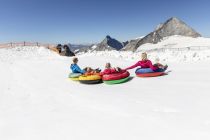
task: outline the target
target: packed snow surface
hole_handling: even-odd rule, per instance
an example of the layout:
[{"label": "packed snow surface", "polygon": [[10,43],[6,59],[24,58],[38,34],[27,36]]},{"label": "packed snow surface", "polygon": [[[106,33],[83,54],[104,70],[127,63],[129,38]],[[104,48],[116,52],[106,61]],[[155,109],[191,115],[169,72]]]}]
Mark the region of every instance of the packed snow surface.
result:
[{"label": "packed snow surface", "polygon": [[[0,139],[3,140],[141,140],[210,140],[210,85],[210,78],[209,74],[210,70],[209,60],[207,59],[200,61],[189,62],[183,61],[178,62],[170,61],[163,61],[169,65],[169,74],[165,76],[153,78],[137,78],[134,73],[134,70],[130,71],[133,79],[127,83],[116,85],[107,85],[103,84],[93,85],[86,85],[71,81],[67,78],[70,71],[69,67],[72,58],[62,57],[53,52],[41,47],[20,47],[9,49],[0,49]],[[118,54],[108,56],[97,55],[91,54],[78,56],[80,67],[90,66],[94,68],[98,67],[103,68],[106,62],[110,62],[114,66],[118,66],[124,68],[136,62],[137,58],[129,60],[123,57],[119,59]],[[108,52],[103,53],[108,54]]]}]

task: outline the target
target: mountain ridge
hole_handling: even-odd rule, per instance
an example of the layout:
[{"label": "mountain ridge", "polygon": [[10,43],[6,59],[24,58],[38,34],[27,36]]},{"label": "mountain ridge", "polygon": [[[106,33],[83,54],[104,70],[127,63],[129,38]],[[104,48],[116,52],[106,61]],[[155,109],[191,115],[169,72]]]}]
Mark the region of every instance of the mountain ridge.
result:
[{"label": "mountain ridge", "polygon": [[159,24],[154,31],[145,36],[144,38],[140,39],[132,40],[131,44],[130,42],[121,50],[128,51],[133,51],[137,50],[140,46],[146,43],[150,43],[155,44],[159,42],[165,37],[171,36],[173,35],[177,35],[193,37],[201,37],[201,35],[192,28],[185,23],[179,19],[175,17],[172,17],[162,24]]}]

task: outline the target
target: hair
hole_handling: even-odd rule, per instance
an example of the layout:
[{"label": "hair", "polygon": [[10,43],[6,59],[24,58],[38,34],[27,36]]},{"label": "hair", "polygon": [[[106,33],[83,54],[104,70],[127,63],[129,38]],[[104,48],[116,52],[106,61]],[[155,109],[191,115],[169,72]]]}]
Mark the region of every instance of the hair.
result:
[{"label": "hair", "polygon": [[106,69],[111,68],[111,64],[110,63],[106,63],[105,68],[108,68]]},{"label": "hair", "polygon": [[73,63],[77,63],[78,62],[78,58],[76,57],[75,57],[72,59]]},{"label": "hair", "polygon": [[94,70],[90,67],[87,67],[85,71],[88,72],[90,72]]},{"label": "hair", "polygon": [[159,63],[160,59],[158,58],[156,58],[155,61],[157,63]]},{"label": "hair", "polygon": [[143,60],[147,60],[147,53],[145,52],[141,54],[142,61]]}]

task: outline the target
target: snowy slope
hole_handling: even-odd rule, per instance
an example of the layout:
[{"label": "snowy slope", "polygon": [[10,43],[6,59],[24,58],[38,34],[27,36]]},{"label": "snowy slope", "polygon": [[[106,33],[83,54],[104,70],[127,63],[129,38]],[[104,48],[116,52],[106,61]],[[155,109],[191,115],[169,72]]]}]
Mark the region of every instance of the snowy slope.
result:
[{"label": "snowy slope", "polygon": [[[26,47],[23,49],[0,49],[0,123],[0,139],[5,140],[84,140],[137,140],[141,139],[146,140],[184,140],[188,139],[193,140],[206,140],[210,139],[210,99],[209,88],[210,78],[209,74],[210,68],[209,61],[201,61],[190,63],[183,62],[177,63],[169,63],[169,70],[173,71],[166,76],[154,78],[143,79],[135,77],[134,70],[130,72],[134,78],[127,83],[113,86],[103,84],[97,85],[85,85],[74,82],[67,79],[71,58],[58,56],[57,54],[43,48],[31,47]],[[79,56],[79,64],[83,67],[88,65],[92,67],[104,67],[105,62],[110,62],[115,66],[126,67],[134,63],[134,60],[116,59],[116,57],[96,56],[88,55],[83,55]]]},{"label": "snowy slope", "polygon": [[150,59],[154,61],[158,58],[163,62],[184,62],[182,61],[188,62],[204,60],[210,60],[210,38],[202,38],[204,37],[195,38],[180,36],[171,36],[166,38],[165,38],[160,42],[156,44],[145,44],[140,47],[139,48],[136,52],[122,51],[105,51],[101,52],[95,51],[90,51],[87,53],[80,53],[80,55],[85,56],[100,56],[113,57],[118,59],[135,60],[135,61],[139,60],[141,52],[147,52]]},{"label": "snowy slope", "polygon": [[191,49],[198,47],[196,48],[201,47],[198,49],[203,49],[207,48],[210,49],[210,38],[199,37],[197,38],[188,37],[175,35],[175,36],[166,37],[160,42],[156,44],[149,44],[151,43],[143,44],[143,45],[139,47],[137,51],[147,50],[156,49],[160,49],[165,48],[163,49],[178,48],[193,48]]}]

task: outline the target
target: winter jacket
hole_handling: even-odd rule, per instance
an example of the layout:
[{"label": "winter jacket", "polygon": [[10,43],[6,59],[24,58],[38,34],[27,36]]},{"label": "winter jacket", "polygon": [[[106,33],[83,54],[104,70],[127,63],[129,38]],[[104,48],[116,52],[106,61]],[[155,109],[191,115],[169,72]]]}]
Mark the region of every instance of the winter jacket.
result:
[{"label": "winter jacket", "polygon": [[132,69],[137,67],[140,66],[142,68],[150,68],[154,71],[158,69],[158,67],[151,64],[153,63],[149,60],[142,60],[144,61],[139,61],[135,64],[125,69],[126,70]]},{"label": "winter jacket", "polygon": [[100,75],[110,74],[117,73],[116,69],[112,68],[108,69],[105,69],[102,73],[101,71]]},{"label": "winter jacket", "polygon": [[80,70],[82,69],[76,64],[71,64],[70,69],[71,69],[73,73],[80,73],[84,74],[86,72],[84,70]]}]

